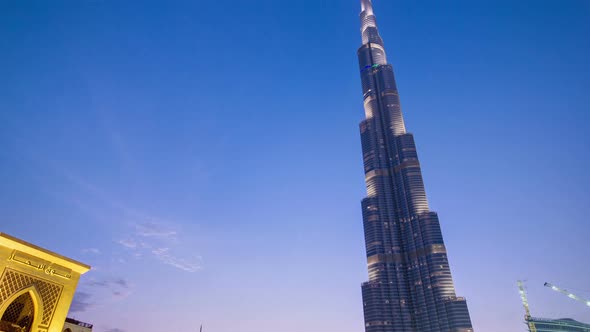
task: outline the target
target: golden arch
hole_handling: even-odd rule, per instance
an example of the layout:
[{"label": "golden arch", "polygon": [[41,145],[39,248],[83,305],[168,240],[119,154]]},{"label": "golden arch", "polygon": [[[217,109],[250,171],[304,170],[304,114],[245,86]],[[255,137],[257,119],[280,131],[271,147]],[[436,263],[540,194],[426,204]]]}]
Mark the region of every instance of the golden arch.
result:
[{"label": "golden arch", "polygon": [[[19,298],[24,295],[29,295],[31,301],[33,306],[33,317],[32,322],[29,323],[27,329],[21,331],[25,332],[33,332],[36,327],[41,323],[41,318],[43,315],[43,304],[42,299],[36,286],[32,285],[13,294],[5,301],[0,306],[0,320],[3,318],[8,308]],[[0,321],[0,332],[4,332],[5,327],[3,322]],[[17,329],[13,331],[20,331]]]},{"label": "golden arch", "polygon": [[[0,332],[5,331],[19,330],[15,325],[15,320],[28,327],[31,319],[33,321],[31,332],[62,332],[69,308],[81,275],[89,271],[90,266],[84,264],[0,232],[0,321],[8,310],[10,312],[5,319],[9,323],[6,329],[0,328]],[[13,317],[20,314],[18,320]],[[9,309],[9,305],[15,304]],[[19,295],[24,297],[18,299]]]}]

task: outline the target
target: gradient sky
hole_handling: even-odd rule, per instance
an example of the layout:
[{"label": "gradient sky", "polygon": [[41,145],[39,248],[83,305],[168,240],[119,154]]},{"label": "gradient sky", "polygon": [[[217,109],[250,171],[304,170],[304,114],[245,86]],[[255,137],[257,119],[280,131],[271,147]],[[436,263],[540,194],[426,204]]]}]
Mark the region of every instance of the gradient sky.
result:
[{"label": "gradient sky", "polygon": [[[356,54],[359,45],[359,1],[323,0],[105,1],[5,1],[0,3],[0,230],[92,265],[95,269],[83,277],[71,316],[96,324],[95,331],[196,331],[202,321],[206,332],[290,332],[363,332],[360,283],[367,280],[360,203],[365,194],[358,124],[364,115]],[[375,9],[389,57],[396,72],[407,128],[415,134],[431,208],[439,213],[458,293],[467,298],[476,332],[524,331],[522,309],[515,280],[527,278],[533,315],[549,317],[572,317],[590,323],[590,309],[542,286],[547,280],[590,298],[590,227],[587,216],[590,205],[590,2],[586,0],[405,1],[375,0]]]}]

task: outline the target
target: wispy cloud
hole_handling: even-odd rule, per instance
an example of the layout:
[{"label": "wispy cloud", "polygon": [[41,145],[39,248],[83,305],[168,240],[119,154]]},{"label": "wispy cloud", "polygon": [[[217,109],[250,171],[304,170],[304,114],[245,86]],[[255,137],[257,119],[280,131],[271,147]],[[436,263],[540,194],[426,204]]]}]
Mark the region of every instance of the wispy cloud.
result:
[{"label": "wispy cloud", "polygon": [[152,254],[159,260],[165,264],[169,265],[184,271],[191,272],[196,272],[201,269],[201,265],[200,258],[195,260],[191,261],[176,257],[170,254],[169,248],[159,248],[152,250]]},{"label": "wispy cloud", "polygon": [[101,253],[101,251],[99,249],[95,248],[87,248],[82,250],[82,252],[85,254],[89,254],[100,255]]},{"label": "wispy cloud", "polygon": [[120,278],[115,280],[114,279],[113,283],[125,289],[129,289],[130,287],[130,286],[126,280],[122,278]]},{"label": "wispy cloud", "polygon": [[101,306],[128,297],[131,293],[132,285],[125,279],[120,277],[118,278],[108,278],[84,280],[80,286],[82,290],[78,290],[75,295],[70,308],[70,313],[79,313],[88,311],[98,306]]},{"label": "wispy cloud", "polygon": [[105,332],[125,332],[127,331],[117,328],[108,328],[103,330]]},{"label": "wispy cloud", "polygon": [[146,256],[150,256],[162,263],[187,272],[193,273],[199,271],[202,265],[202,257],[187,258],[178,256],[173,254],[174,248],[182,244],[177,237],[179,233],[173,226],[160,222],[150,221],[145,223],[133,224],[133,232],[123,239],[118,240],[117,243],[126,249],[136,258],[140,258]]},{"label": "wispy cloud", "polygon": [[135,240],[131,239],[121,239],[123,240],[118,240],[117,243],[126,248],[131,249],[135,249],[138,247],[138,243]]},{"label": "wispy cloud", "polygon": [[88,285],[94,287],[105,287],[109,288],[118,287],[125,289],[129,289],[130,287],[129,283],[124,279],[122,278],[116,278],[112,279],[104,279],[100,280],[92,279],[88,282]]},{"label": "wispy cloud", "polygon": [[[56,173],[81,189],[88,197],[92,197],[92,202],[99,203],[100,207],[84,203],[88,200],[81,200],[77,196],[68,200],[82,210],[92,215],[101,215],[101,211],[110,210],[118,219],[127,220],[131,228],[114,241],[129,252],[130,256],[137,259],[147,257],[151,257],[165,264],[187,272],[196,272],[201,269],[202,257],[182,257],[175,253],[175,249],[183,245],[179,230],[165,218],[128,206],[124,200],[117,199],[107,191],[81,176],[77,175],[56,162],[52,167]],[[100,255],[101,251],[95,248],[87,248],[82,251],[86,254]],[[123,259],[119,256],[118,260]]]},{"label": "wispy cloud", "polygon": [[81,291],[77,291],[75,295],[70,308],[70,313],[76,313],[85,312],[87,311],[95,306],[91,301],[92,295],[89,293]]},{"label": "wispy cloud", "polygon": [[153,237],[173,240],[176,239],[177,231],[175,230],[165,228],[161,225],[154,222],[149,222],[145,223],[136,225],[136,234],[143,237]]}]

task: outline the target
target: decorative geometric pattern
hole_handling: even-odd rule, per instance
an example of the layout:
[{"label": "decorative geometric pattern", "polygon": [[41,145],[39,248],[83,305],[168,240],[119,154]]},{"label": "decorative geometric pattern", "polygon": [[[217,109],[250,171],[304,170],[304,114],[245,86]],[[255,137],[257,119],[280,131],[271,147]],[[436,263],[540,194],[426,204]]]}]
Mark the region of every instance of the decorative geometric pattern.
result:
[{"label": "decorative geometric pattern", "polygon": [[13,323],[18,323],[20,318],[24,315],[25,316],[30,316],[33,312],[34,306],[29,293],[20,296],[14,301],[9,306],[2,317],[2,320]]},{"label": "decorative geometric pattern", "polygon": [[3,326],[3,330],[29,332],[33,322],[34,310],[34,303],[29,293],[25,293],[20,296],[10,304],[4,313],[0,322]]},{"label": "decorative geometric pattern", "polygon": [[0,283],[0,305],[3,303],[15,293],[31,286],[35,286],[39,293],[43,304],[43,309],[41,325],[48,326],[50,323],[63,287],[37,278],[32,276],[20,273],[10,269],[6,269],[4,274]]}]

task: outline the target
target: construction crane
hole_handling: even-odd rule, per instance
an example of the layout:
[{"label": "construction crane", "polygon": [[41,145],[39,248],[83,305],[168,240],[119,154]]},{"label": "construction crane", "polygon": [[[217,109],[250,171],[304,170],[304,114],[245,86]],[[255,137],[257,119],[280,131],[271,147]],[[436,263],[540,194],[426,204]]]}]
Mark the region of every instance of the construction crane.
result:
[{"label": "construction crane", "polygon": [[543,286],[550,288],[555,291],[559,292],[567,296],[572,299],[576,300],[583,303],[587,306],[590,307],[590,301],[584,299],[574,294],[573,294],[566,290],[553,285],[550,283],[546,282]]},{"label": "construction crane", "polygon": [[529,328],[529,332],[537,332],[537,330],[531,316],[528,302],[525,289],[524,288],[524,282],[519,280],[517,283],[518,283],[519,292],[522,300],[523,305],[525,309],[525,320]]}]

